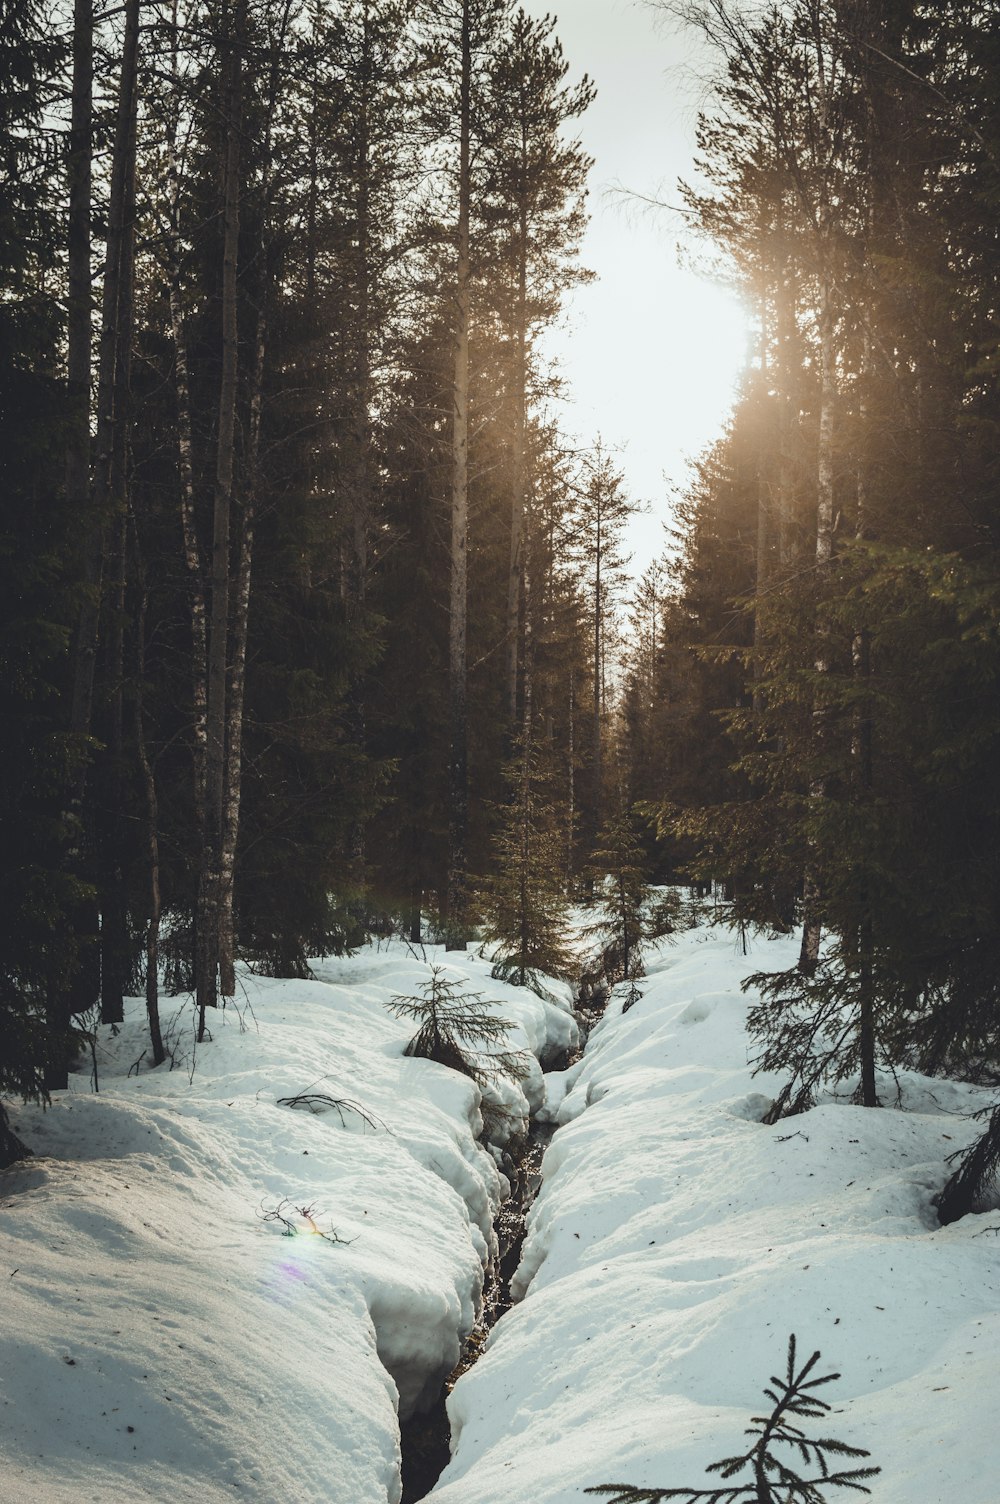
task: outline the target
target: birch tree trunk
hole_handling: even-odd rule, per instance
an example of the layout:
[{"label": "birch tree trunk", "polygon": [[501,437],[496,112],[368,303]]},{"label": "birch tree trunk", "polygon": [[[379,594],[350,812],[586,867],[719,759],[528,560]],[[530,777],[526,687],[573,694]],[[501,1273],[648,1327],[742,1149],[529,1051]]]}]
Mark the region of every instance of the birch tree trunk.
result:
[{"label": "birch tree trunk", "polygon": [[195,525],[195,484],[188,349],[183,310],[181,275],[182,266],[180,168],[178,139],[179,117],[178,25],[177,4],[174,0],[172,16],[172,96],[168,117],[168,171],[169,217],[167,244],[170,320],[173,339],[178,433],[178,463],[181,489],[180,506],[185,562],[189,581],[192,643],[192,766],[195,826],[198,852],[204,849],[207,816],[206,801],[207,732],[207,614],[204,568]]},{"label": "birch tree trunk", "polygon": [[91,196],[92,190],[93,0],[75,0],[72,49],[73,65],[71,119],[68,159],[69,212],[68,231],[67,379],[70,417],[66,459],[66,491],[68,504],[82,525],[88,514],[90,495],[91,310]]},{"label": "birch tree trunk", "polygon": [[105,786],[108,795],[104,839],[106,850],[101,908],[101,1016],[104,1023],[122,1022],[124,1015],[124,994],[129,953],[127,897],[122,859],[125,842],[124,738],[125,622],[129,496],[132,337],[134,320],[134,253],[135,231],[138,31],[138,0],[134,0],[132,77],[125,130],[125,155],[117,318],[113,387],[113,421],[109,475],[109,497],[112,515],[111,536],[112,587],[108,594],[109,616],[107,636],[108,697],[109,721]]},{"label": "birch tree trunk", "polygon": [[[67,231],[68,304],[67,309],[67,383],[68,413],[65,470],[66,499],[84,539],[82,576],[87,595],[79,616],[74,644],[69,717],[70,734],[80,741],[89,734],[96,649],[100,584],[101,532],[90,511],[92,287],[91,239],[93,75],[93,0],[75,0],[72,49],[72,94],[68,162],[69,209]],[[47,1004],[52,1037],[65,1037],[73,1010],[90,1004],[97,992],[96,956],[89,965],[87,953],[82,953],[73,982]],[[66,861],[77,872],[82,864],[83,805],[88,763],[81,757],[79,771],[72,777],[68,791],[69,840]],[[93,905],[88,901],[75,903],[70,921],[75,934],[91,934],[97,923]],[[64,1061],[46,1070],[46,1088],[63,1089],[69,1079]]]}]

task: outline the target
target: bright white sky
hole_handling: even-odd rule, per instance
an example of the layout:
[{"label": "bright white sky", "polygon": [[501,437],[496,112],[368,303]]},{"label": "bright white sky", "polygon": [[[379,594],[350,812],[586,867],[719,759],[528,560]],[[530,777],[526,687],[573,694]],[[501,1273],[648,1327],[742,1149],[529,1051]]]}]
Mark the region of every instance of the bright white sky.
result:
[{"label": "bright white sky", "polygon": [[[556,348],[574,398],[567,420],[569,429],[588,443],[599,433],[609,447],[623,446],[618,457],[632,498],[650,503],[650,515],[633,523],[634,570],[639,573],[663,548],[662,524],[668,518],[671,487],[684,480],[688,464],[721,430],[732,401],[734,379],[745,358],[747,334],[742,308],[731,293],[703,275],[679,267],[678,246],[685,232],[681,217],[623,201],[622,188],[678,204],[677,178],[691,176],[699,95],[699,48],[691,37],[681,35],[642,0],[566,0],[554,7],[543,0],[522,0],[528,12],[540,16],[553,9],[573,82],[585,71],[597,85],[597,98],[579,125],[582,141],[594,159],[590,205],[592,219],[582,257],[600,280],[576,292]],[[686,249],[705,261],[706,250],[688,238]]]}]

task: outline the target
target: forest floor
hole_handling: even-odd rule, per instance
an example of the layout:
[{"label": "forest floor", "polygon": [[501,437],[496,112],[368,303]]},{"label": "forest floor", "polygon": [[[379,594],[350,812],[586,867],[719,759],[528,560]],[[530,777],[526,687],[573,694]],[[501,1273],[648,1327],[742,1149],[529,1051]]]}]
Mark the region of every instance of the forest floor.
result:
[{"label": "forest floor", "polygon": [[[212,1042],[194,1049],[190,1004],[175,998],[164,1008],[174,1061],[146,1069],[142,1004],[135,1003],[118,1033],[100,1032],[97,1094],[86,1067],[48,1111],[18,1107],[14,1125],[36,1156],[0,1175],[0,1490],[5,1504],[310,1499],[329,1504],[392,1504],[399,1496],[398,1395],[403,1414],[437,1394],[474,1320],[504,1184],[502,1146],[480,1147],[478,1092],[465,1077],[402,1053],[413,1028],[386,1010],[394,994],[414,994],[436,961],[514,1024],[511,1042],[545,1058],[573,1042],[568,989],[553,983],[554,1002],[491,980],[486,960],[393,944],[317,964],[312,982],[243,978],[241,1003],[216,1017]],[[624,1014],[615,998],[575,1066],[504,1089],[505,1135],[523,1132],[529,1108],[555,1125],[509,1311],[450,1395],[453,1459],[429,1497],[448,1504],[583,1504],[585,1487],[623,1480],[647,1487],[707,1486],[706,1464],[740,1450],[769,1375],[782,1372],[789,1333],[842,1377],[822,1391],[836,1412],[818,1430],[871,1451],[875,1504],[997,1504],[1000,1494],[998,1343],[1000,1336],[1000,1213],[939,1227],[931,1200],[948,1175],[947,1157],[977,1132],[969,1114],[990,1099],[975,1088],[905,1073],[881,1081],[884,1112],[851,1106],[852,1082],[795,1121],[764,1128],[759,1121],[778,1080],[750,1074],[742,976],[790,964],[789,941],[756,941],[748,958],[728,932],[698,928],[652,952],[641,1000]]]}]

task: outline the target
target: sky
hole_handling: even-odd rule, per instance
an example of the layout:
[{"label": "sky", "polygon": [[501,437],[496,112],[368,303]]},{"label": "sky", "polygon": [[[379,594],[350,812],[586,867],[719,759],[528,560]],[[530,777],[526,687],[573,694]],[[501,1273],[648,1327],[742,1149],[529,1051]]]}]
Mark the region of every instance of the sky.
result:
[{"label": "sky", "polygon": [[721,432],[732,401],[733,383],[745,357],[747,334],[743,309],[730,291],[690,266],[691,259],[707,263],[708,251],[687,234],[680,216],[643,207],[629,192],[678,204],[677,178],[691,176],[698,106],[707,60],[695,39],[670,28],[645,0],[566,0],[554,6],[542,0],[525,0],[525,9],[539,17],[553,10],[573,82],[585,71],[597,86],[597,98],[579,125],[580,138],[595,161],[591,176],[590,224],[581,256],[599,280],[575,292],[552,346],[574,397],[565,418],[567,428],[588,443],[599,433],[608,446],[621,448],[618,457],[632,499],[649,503],[649,513],[632,524],[633,569],[638,572],[662,552],[671,491],[688,473],[688,461]]}]

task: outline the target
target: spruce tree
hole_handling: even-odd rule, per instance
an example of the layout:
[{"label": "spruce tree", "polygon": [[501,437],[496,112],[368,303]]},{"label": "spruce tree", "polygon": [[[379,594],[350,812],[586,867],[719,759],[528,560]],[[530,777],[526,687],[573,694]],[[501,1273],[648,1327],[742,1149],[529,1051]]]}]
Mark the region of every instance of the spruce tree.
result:
[{"label": "spruce tree", "polygon": [[[812,1439],[795,1421],[823,1419],[832,1407],[814,1392],[820,1387],[840,1378],[839,1372],[810,1378],[821,1355],[817,1350],[796,1373],[796,1340],[793,1333],[789,1340],[785,1379],[773,1375],[764,1393],[774,1406],[768,1416],[754,1416],[745,1434],[758,1438],[746,1452],[711,1463],[706,1470],[728,1480],[748,1471],[748,1482],[731,1484],[725,1481],[702,1488],[688,1487],[647,1488],[624,1484],[606,1484],[587,1488],[584,1493],[606,1497],[610,1504],[658,1504],[671,1499],[691,1504],[700,1499],[715,1504],[824,1504],[830,1491],[839,1488],[866,1495],[872,1493],[866,1482],[882,1470],[873,1466],[831,1470],[830,1459],[860,1459],[871,1455],[866,1451],[830,1437]],[[801,1466],[819,1469],[814,1477],[806,1477],[776,1449],[784,1447],[801,1460]]]},{"label": "spruce tree", "polygon": [[648,880],[650,861],[638,837],[635,815],[628,808],[620,807],[603,825],[591,861],[596,917],[585,933],[601,942],[604,968],[610,980],[633,982],[643,975],[642,955],[647,941],[653,933],[666,934],[671,926],[672,906],[669,901],[658,904],[655,916],[651,913],[653,890]]},{"label": "spruce tree", "polygon": [[524,1052],[506,1049],[511,1022],[484,1010],[481,1005],[482,994],[462,990],[458,979],[447,976],[442,967],[432,966],[430,976],[420,986],[420,995],[394,995],[387,1007],[398,1017],[418,1022],[419,1028],[404,1050],[406,1055],[435,1061],[459,1072],[483,1087],[503,1076],[516,1080],[523,1079],[529,1061]]},{"label": "spruce tree", "polygon": [[483,891],[484,935],[493,946],[493,976],[545,994],[544,977],[568,977],[573,963],[567,943],[568,911],[563,860],[564,836],[557,819],[556,788],[544,751],[529,741],[518,749],[506,773],[511,786],[511,801],[504,807],[493,847],[493,874]]}]

